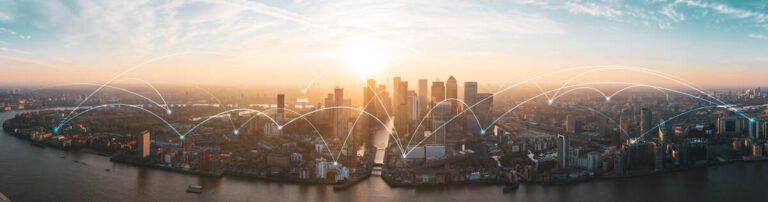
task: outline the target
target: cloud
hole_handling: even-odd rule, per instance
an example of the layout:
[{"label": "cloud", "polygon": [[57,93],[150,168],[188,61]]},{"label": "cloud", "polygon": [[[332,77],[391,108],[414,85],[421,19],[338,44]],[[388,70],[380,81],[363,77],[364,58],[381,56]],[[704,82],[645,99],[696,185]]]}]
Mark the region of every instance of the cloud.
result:
[{"label": "cloud", "polygon": [[768,16],[764,13],[742,9],[736,8],[725,4],[719,3],[710,3],[698,1],[688,0],[678,1],[685,4],[685,5],[714,11],[720,14],[731,16],[737,18],[745,19],[749,19],[753,20],[758,23],[764,23],[768,20]]},{"label": "cloud", "polygon": [[31,36],[27,35],[20,34],[14,31],[1,27],[0,28],[0,33],[3,33],[12,35],[19,38],[20,39],[26,40],[31,39]]},{"label": "cloud", "polygon": [[761,34],[757,34],[753,33],[748,35],[750,38],[764,40],[768,40],[768,36]]},{"label": "cloud", "polygon": [[660,13],[665,16],[671,19],[676,22],[680,22],[685,20],[685,15],[682,13],[677,11],[675,7],[675,4],[672,4],[665,6],[661,9]]},{"label": "cloud", "polygon": [[25,51],[17,49],[10,48],[6,47],[0,46],[0,51],[7,52],[15,53],[18,54],[31,55],[32,53]]},{"label": "cloud", "polygon": [[581,14],[588,14],[593,16],[612,17],[618,17],[623,15],[623,12],[604,5],[598,5],[594,3],[584,4],[580,4],[572,2],[569,2],[565,4],[568,11],[572,13]]}]

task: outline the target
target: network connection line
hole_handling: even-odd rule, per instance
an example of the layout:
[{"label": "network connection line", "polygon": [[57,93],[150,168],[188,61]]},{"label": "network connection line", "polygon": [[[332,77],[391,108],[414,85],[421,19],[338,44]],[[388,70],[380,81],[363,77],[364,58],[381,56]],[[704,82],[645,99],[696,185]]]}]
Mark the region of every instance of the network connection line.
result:
[{"label": "network connection line", "polygon": [[68,86],[103,86],[103,87],[117,90],[125,92],[142,98],[163,109],[167,111],[171,110],[167,104],[161,104],[150,98],[143,95],[127,89],[110,85],[105,85],[94,83],[64,83],[62,84],[56,84],[37,88],[30,91],[31,92],[39,91],[40,90],[59,87]]},{"label": "network connection line", "polygon": [[[154,85],[149,82],[145,80],[140,78],[136,78],[132,77],[133,78],[126,78],[119,81],[132,80],[137,81],[142,83],[146,85],[155,91],[155,92],[161,100],[166,107],[168,104],[164,97],[160,92]],[[167,113],[170,115],[172,112],[168,106],[167,108]]]},{"label": "network connection line", "polygon": [[228,56],[233,57],[232,55],[223,53],[207,51],[185,51],[187,52],[182,52],[170,54],[158,57],[156,57],[146,61],[133,66],[116,75],[112,78],[100,86],[87,96],[75,107],[64,117],[69,117],[77,110],[86,102],[92,97],[106,86],[112,83],[119,78],[128,73],[134,70],[152,63],[164,60],[169,58],[186,55],[195,54],[206,54],[224,56]]},{"label": "network connection line", "polygon": [[[438,105],[442,103],[452,101],[456,101],[461,104],[469,110],[478,126],[479,127],[483,127],[479,120],[479,119],[474,111],[475,110],[472,110],[470,106],[464,102],[458,99],[453,98],[449,98],[438,102],[434,105]],[[412,141],[416,134],[414,133],[418,132],[421,127],[427,118],[433,111],[436,108],[431,108],[421,120],[415,129],[412,133],[411,137],[406,147],[411,146]]]},{"label": "network connection line", "polygon": [[592,108],[583,106],[578,106],[577,104],[577,107],[581,107],[580,108],[589,110],[605,118],[614,124],[614,125],[619,126],[620,133],[624,135],[626,137],[630,137],[628,132],[614,119],[607,115],[602,112],[599,111]]},{"label": "network connection line", "polygon": [[[219,107],[225,110],[227,109],[218,97],[206,89],[203,88],[198,86],[194,86],[198,89],[202,91],[208,95],[216,101],[219,105]],[[239,128],[236,129],[236,127],[234,123],[233,117],[229,117],[228,115],[228,121],[230,124],[233,130],[237,131]]]},{"label": "network connection line", "polygon": [[176,128],[163,118],[159,115],[143,107],[138,105],[124,104],[106,104],[104,105],[100,105],[88,108],[88,109],[81,112],[77,113],[70,117],[65,117],[65,119],[60,122],[54,129],[54,133],[58,133],[61,127],[62,127],[72,120],[84,114],[96,109],[110,107],[121,106],[128,107],[141,110],[142,111],[150,114],[159,119],[164,123],[178,135],[178,136],[183,137],[182,133],[179,132]]}]

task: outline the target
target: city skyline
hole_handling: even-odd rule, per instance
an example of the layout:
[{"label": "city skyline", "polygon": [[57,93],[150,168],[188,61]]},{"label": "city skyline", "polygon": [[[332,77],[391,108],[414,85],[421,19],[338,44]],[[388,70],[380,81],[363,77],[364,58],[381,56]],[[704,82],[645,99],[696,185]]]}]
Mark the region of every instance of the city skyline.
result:
[{"label": "city skyline", "polygon": [[768,181],[768,45],[768,0],[748,1],[708,0],[476,0],[343,0],[323,1],[289,0],[0,0],[0,201],[623,201],[732,201],[735,197],[748,201],[766,200],[768,194],[755,189]]},{"label": "city skyline", "polygon": [[[768,21],[765,1],[744,2],[660,1],[629,2],[491,1],[433,1],[425,2],[391,1],[318,2],[180,1],[159,2],[139,1],[122,2],[58,1],[4,1],[0,13],[0,57],[5,74],[13,76],[2,83],[35,85],[65,82],[102,82],[131,67],[149,62],[130,74],[155,83],[251,85],[265,84],[286,85],[301,83],[323,76],[327,85],[339,84],[360,83],[373,74],[379,80],[402,74],[407,81],[422,78],[435,80],[434,72],[451,74],[485,83],[501,83],[511,77],[523,78],[577,66],[617,65],[647,68],[670,73],[703,86],[746,86],[767,85],[760,76],[765,74]],[[621,77],[626,75],[606,72],[605,77]],[[483,74],[479,72],[499,72],[495,74]],[[456,11],[467,15],[454,16]]]}]

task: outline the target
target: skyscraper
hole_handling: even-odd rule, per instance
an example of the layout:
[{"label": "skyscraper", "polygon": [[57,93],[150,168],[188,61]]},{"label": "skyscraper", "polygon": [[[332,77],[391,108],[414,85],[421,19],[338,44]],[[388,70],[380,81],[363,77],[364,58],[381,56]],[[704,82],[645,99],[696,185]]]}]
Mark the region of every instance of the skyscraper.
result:
[{"label": "skyscraper", "polygon": [[477,115],[480,122],[482,126],[478,132],[478,130],[472,131],[475,133],[479,133],[479,135],[485,135],[483,128],[490,128],[494,121],[492,116],[493,98],[493,94],[489,93],[478,93],[477,96],[477,100],[476,107],[474,107],[474,111]]},{"label": "skyscraper", "polygon": [[[446,99],[457,99],[458,94],[457,83],[456,79],[451,75],[447,81],[445,86],[446,92]],[[451,100],[450,102],[452,106],[451,107],[452,112],[450,113],[456,114],[459,108],[458,102],[455,100]]]},{"label": "skyscraper", "polygon": [[570,137],[562,135],[557,135],[557,149],[558,167],[561,168],[568,168],[569,166],[569,161],[570,141]]},{"label": "skyscraper", "polygon": [[[395,119],[395,128],[397,129],[398,133],[403,134],[407,133],[408,129],[408,119],[409,115],[407,99],[408,97],[408,81],[400,81],[396,86],[394,94],[398,95],[397,96],[396,101],[397,102],[393,101],[393,108]],[[395,80],[399,80],[399,77],[395,77]]]},{"label": "skyscraper", "polygon": [[638,137],[647,133],[650,133],[651,128],[653,127],[652,122],[652,113],[650,109],[646,108],[642,108],[641,111],[641,120],[640,118],[641,124],[641,130],[640,128],[641,134],[636,135],[638,136]]},{"label": "skyscraper", "polygon": [[432,99],[431,101],[433,104],[434,105],[441,101],[445,100],[446,96],[445,95],[445,87],[444,82],[440,81],[433,81],[432,84],[431,91]]},{"label": "skyscraper", "polygon": [[[346,137],[348,130],[347,131],[346,116],[347,109],[337,108],[332,110],[334,112],[333,119],[333,125],[335,137],[342,139]],[[334,89],[334,106],[339,107],[344,106],[345,102],[344,97],[343,88],[338,87]]]},{"label": "skyscraper", "polygon": [[576,119],[572,116],[567,114],[564,126],[566,132],[569,133],[576,133]]},{"label": "skyscraper", "polygon": [[150,154],[150,147],[151,141],[150,132],[147,130],[144,131],[140,133],[142,134],[137,135],[137,155],[138,159],[143,159],[147,158]]},{"label": "skyscraper", "polygon": [[432,136],[434,139],[434,144],[445,144],[446,135],[446,131],[448,127],[447,121],[451,118],[451,105],[447,102],[443,102],[435,105],[433,110],[431,114],[432,122],[432,126],[431,128],[432,132]]},{"label": "skyscraper", "polygon": [[392,107],[395,109],[399,106],[401,102],[400,97],[400,92],[401,78],[399,77],[394,77],[393,80],[393,84],[392,103]]},{"label": "skyscraper", "polygon": [[465,112],[463,113],[465,124],[465,129],[473,133],[477,133],[480,130],[479,127],[474,119],[473,113],[469,112],[470,110],[474,111],[477,98],[478,86],[478,82],[469,81],[471,82],[464,82],[464,101],[466,104],[468,109],[465,109]]},{"label": "skyscraper", "polygon": [[281,121],[285,120],[285,115],[284,111],[285,107],[285,95],[283,94],[278,94],[277,97],[277,111],[275,120],[278,122],[283,122]]},{"label": "skyscraper", "polygon": [[666,125],[664,119],[661,119],[660,122],[658,129],[658,133],[656,149],[655,154],[655,170],[658,171],[662,171],[664,167],[665,145]]},{"label": "skyscraper", "polygon": [[418,85],[419,107],[419,114],[420,116],[424,116],[427,112],[428,111],[426,106],[427,106],[430,100],[430,97],[428,93],[428,80],[426,79],[419,79],[418,81]]},{"label": "skyscraper", "polygon": [[374,96],[376,95],[376,83],[375,79],[367,79],[367,86],[363,90],[363,103],[364,111],[370,114],[371,116],[366,116],[368,121],[363,122],[362,126],[364,132],[368,132],[372,129],[371,126],[375,126],[376,122],[375,117],[372,116],[376,114],[376,110],[379,105],[379,103],[375,100]]}]

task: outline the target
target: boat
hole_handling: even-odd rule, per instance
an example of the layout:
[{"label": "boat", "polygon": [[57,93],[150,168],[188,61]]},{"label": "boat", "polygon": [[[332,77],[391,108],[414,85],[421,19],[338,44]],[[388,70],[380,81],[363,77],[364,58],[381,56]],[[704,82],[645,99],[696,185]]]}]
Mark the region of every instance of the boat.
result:
[{"label": "boat", "polygon": [[517,184],[508,185],[504,185],[503,188],[502,187],[504,193],[507,193],[518,189],[519,187],[519,183],[515,183]]},{"label": "boat", "polygon": [[112,170],[110,169],[105,169],[106,172],[110,172]]},{"label": "boat", "polygon": [[189,185],[186,191],[186,192],[191,193],[202,193],[203,191],[203,187],[199,185]]}]

